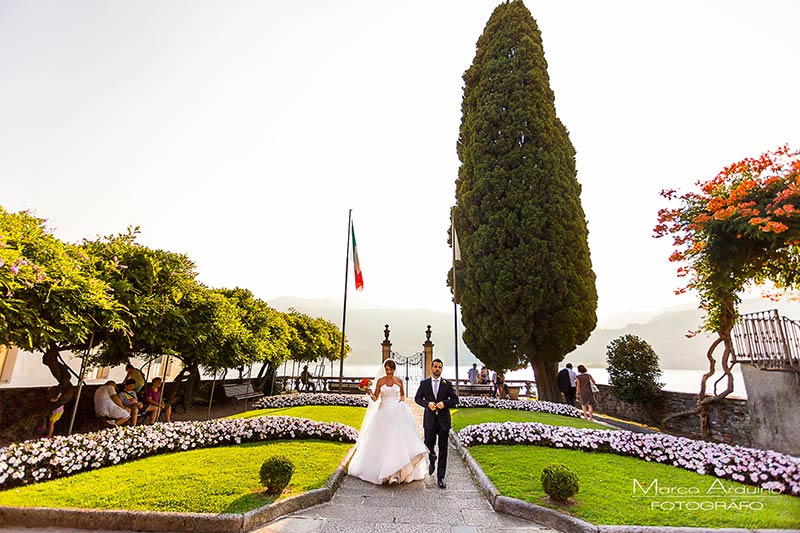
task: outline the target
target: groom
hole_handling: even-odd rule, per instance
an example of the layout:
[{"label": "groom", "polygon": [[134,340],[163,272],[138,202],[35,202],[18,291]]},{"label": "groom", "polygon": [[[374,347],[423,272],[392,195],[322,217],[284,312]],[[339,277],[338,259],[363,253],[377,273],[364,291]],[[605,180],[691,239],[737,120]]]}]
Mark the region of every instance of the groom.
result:
[{"label": "groom", "polygon": [[448,435],[451,427],[450,408],[455,406],[458,402],[458,397],[451,383],[441,377],[443,366],[441,359],[433,359],[431,367],[431,377],[422,381],[415,396],[415,402],[425,409],[423,420],[424,436],[424,441],[429,451],[429,474],[433,474],[435,467],[436,455],[434,448],[438,439],[439,452],[437,474],[438,486],[442,489],[446,488],[445,476],[448,446]]}]

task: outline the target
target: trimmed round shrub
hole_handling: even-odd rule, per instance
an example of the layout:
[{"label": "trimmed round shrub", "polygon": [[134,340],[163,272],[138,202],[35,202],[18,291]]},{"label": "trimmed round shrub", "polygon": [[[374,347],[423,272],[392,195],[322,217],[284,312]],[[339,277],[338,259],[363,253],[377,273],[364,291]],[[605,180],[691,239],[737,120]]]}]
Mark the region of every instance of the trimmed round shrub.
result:
[{"label": "trimmed round shrub", "polygon": [[271,494],[280,494],[290,481],[295,469],[293,462],[286,455],[278,455],[269,458],[264,461],[260,470],[260,478],[261,484],[265,487],[267,492]]},{"label": "trimmed round shrub", "polygon": [[541,482],[544,490],[552,499],[563,502],[579,491],[579,481],[577,473],[566,465],[559,463],[552,463],[543,469],[541,476]]}]

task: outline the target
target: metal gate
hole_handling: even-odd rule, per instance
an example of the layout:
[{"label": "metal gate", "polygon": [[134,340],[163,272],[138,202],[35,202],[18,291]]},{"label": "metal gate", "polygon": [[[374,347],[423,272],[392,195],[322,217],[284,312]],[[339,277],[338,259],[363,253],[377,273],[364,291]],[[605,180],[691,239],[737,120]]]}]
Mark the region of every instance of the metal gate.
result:
[{"label": "metal gate", "polygon": [[[412,395],[416,390],[417,385],[424,377],[424,370],[423,366],[424,352],[419,352],[409,356],[404,356],[396,352],[390,352],[392,358],[398,366],[397,373],[400,378],[405,380],[405,386],[406,396]],[[409,389],[409,383],[414,383],[414,392]]]}]

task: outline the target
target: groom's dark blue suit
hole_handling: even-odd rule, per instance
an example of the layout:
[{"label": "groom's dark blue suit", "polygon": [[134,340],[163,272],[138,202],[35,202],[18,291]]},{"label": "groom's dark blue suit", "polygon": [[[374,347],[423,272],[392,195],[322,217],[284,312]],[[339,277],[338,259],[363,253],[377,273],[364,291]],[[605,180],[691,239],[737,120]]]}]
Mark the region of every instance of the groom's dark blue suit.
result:
[{"label": "groom's dark blue suit", "polygon": [[[424,409],[423,424],[425,445],[429,450],[430,467],[432,468],[437,456],[434,449],[438,439],[438,446],[439,450],[437,470],[437,480],[444,480],[446,468],[448,437],[451,426],[450,408],[455,406],[458,402],[458,397],[451,382],[441,378],[438,390],[438,394],[434,396],[432,378],[427,378],[421,382],[414,401]],[[433,411],[428,408],[429,401],[435,403],[443,402],[444,408]]]}]

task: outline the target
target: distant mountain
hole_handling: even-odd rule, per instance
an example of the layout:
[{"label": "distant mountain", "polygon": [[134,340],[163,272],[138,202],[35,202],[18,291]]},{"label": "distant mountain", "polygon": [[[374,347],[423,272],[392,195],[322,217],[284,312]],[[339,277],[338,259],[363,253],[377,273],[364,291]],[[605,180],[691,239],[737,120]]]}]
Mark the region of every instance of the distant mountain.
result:
[{"label": "distant mountain", "polygon": [[[389,325],[392,350],[402,355],[411,355],[422,351],[422,345],[426,339],[425,331],[430,324],[432,332],[431,340],[434,344],[434,357],[440,357],[449,365],[454,359],[454,334],[453,315],[443,312],[421,309],[360,308],[348,305],[346,324],[346,334],[352,350],[346,361],[356,364],[370,364],[380,362],[385,325]],[[288,311],[290,307],[311,316],[320,316],[341,327],[342,317],[341,302],[290,297],[278,297],[267,302],[274,308],[281,311]],[[477,360],[464,344],[460,337],[464,330],[459,318],[459,367],[465,368]]]},{"label": "distant mountain", "polygon": [[[686,335],[691,331],[698,330],[704,314],[700,309],[689,309],[666,311],[643,323],[633,323],[619,328],[595,330],[588,341],[567,356],[569,361],[595,367],[606,367],[606,350],[611,341],[623,335],[630,334],[638,336],[648,342],[659,356],[661,367],[665,369],[707,369],[706,353],[714,337],[702,333],[690,338]],[[742,314],[773,309],[778,309],[781,315],[800,320],[800,302],[773,302],[759,298],[742,300],[739,310]],[[716,353],[721,356],[721,347]]]},{"label": "distant mountain", "polygon": [[[435,356],[441,357],[448,365],[453,359],[454,347],[453,314],[423,309],[408,310],[404,309],[360,308],[348,306],[346,329],[352,351],[347,361],[357,364],[371,364],[380,361],[384,325],[389,324],[392,350],[406,356],[422,350],[427,325],[431,325]],[[686,333],[699,329],[703,314],[701,310],[688,308],[661,312],[644,322],[628,324],[622,327],[596,329],[585,343],[567,356],[567,361],[592,367],[606,367],[606,348],[612,340],[627,334],[639,336],[653,346],[660,359],[661,367],[665,369],[707,369],[705,355],[712,339],[707,335],[701,333],[689,339]],[[292,308],[312,316],[321,316],[340,326],[342,318],[341,303],[330,300],[305,299],[290,297],[280,297],[268,301],[271,306],[282,311]],[[800,302],[772,302],[758,298],[742,300],[739,312],[746,313],[777,308],[783,316],[800,320]],[[474,362],[481,363],[468,349],[460,338],[464,328],[459,318],[459,367],[466,368]]]}]

